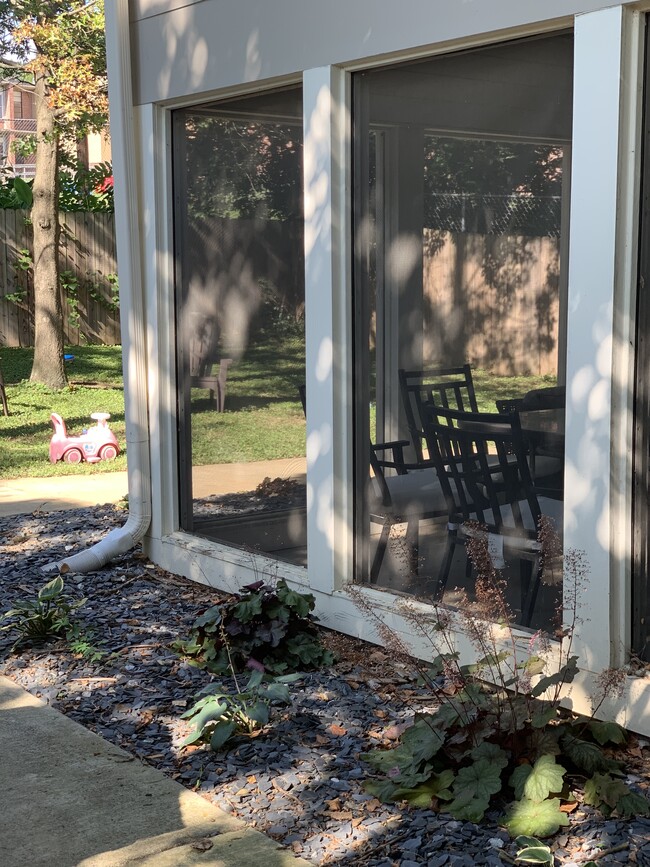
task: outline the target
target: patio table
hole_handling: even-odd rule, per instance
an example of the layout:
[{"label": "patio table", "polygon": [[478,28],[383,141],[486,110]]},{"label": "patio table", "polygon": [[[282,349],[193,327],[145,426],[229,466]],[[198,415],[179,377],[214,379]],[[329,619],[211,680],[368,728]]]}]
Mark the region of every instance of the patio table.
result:
[{"label": "patio table", "polygon": [[[557,471],[563,475],[565,440],[565,409],[561,409],[544,409],[520,411],[519,415],[523,438],[529,447],[531,475],[535,480],[536,472],[536,462],[539,457],[546,457],[561,461],[561,465]],[[561,485],[557,492],[561,493]]]}]

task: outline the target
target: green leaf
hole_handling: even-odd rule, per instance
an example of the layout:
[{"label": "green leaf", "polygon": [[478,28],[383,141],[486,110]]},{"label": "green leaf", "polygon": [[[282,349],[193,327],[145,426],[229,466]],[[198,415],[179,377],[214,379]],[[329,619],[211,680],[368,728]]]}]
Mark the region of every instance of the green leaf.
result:
[{"label": "green leaf", "polygon": [[247,692],[251,692],[259,687],[263,680],[264,676],[264,672],[257,670],[253,670],[250,676],[246,689]]},{"label": "green leaf", "polygon": [[541,657],[537,656],[532,656],[516,667],[523,669],[530,676],[535,676],[543,673],[547,666],[547,661]]},{"label": "green leaf", "polygon": [[550,721],[556,718],[557,714],[557,710],[555,706],[551,706],[549,707],[542,707],[534,712],[531,717],[531,724],[533,728],[542,729],[546,727]]},{"label": "green leaf", "polygon": [[535,837],[523,835],[520,835],[515,838],[514,842],[518,849],[522,849],[526,848],[531,847],[535,848],[543,845],[540,840]]},{"label": "green leaf", "polygon": [[401,745],[410,752],[414,764],[431,759],[439,750],[444,742],[444,736],[429,724],[429,717],[421,717],[416,719],[413,725],[406,729],[401,738]]},{"label": "green leaf", "polygon": [[532,771],[532,766],[528,764],[523,764],[516,767],[509,780],[509,785],[513,788],[516,801],[517,800],[521,800],[524,794],[524,790],[525,784]]},{"label": "green leaf", "polygon": [[577,665],[578,657],[572,655],[562,667],[552,674],[541,678],[531,691],[532,697],[538,697],[551,687],[571,683],[574,679],[578,672],[578,667]]},{"label": "green leaf", "polygon": [[53,600],[61,594],[64,586],[63,579],[59,576],[57,576],[38,590],[38,599],[42,602],[49,602]]},{"label": "green leaf", "polygon": [[608,774],[603,774],[595,773],[592,778],[587,780],[584,787],[584,802],[595,807],[599,807],[604,803],[614,810],[617,806],[620,799],[630,792],[629,788],[621,779],[615,779]]},{"label": "green leaf", "polygon": [[431,717],[432,725],[439,729],[445,730],[450,728],[458,722],[461,716],[460,712],[452,702],[446,702],[439,707]]},{"label": "green leaf", "polygon": [[646,817],[650,815],[650,804],[646,798],[632,791],[627,791],[629,792],[620,798],[616,806],[616,813],[623,818],[631,818],[637,816],[644,816]]},{"label": "green leaf", "polygon": [[395,786],[390,798],[390,802],[406,801],[416,807],[428,809],[431,805],[432,799],[437,798],[448,801],[452,797],[449,788],[454,779],[453,771],[448,769],[438,775],[434,774],[430,779],[414,787]]},{"label": "green leaf", "polygon": [[487,669],[497,668],[501,662],[509,658],[510,654],[510,651],[503,651],[497,654],[489,654],[483,657],[474,663],[463,666],[463,671],[472,675],[477,675],[483,672]]},{"label": "green leaf", "polygon": [[485,797],[472,797],[462,796],[456,798],[448,805],[444,808],[456,819],[462,821],[470,821],[477,824],[481,822],[489,805],[489,798]]},{"label": "green leaf", "polygon": [[567,733],[561,738],[561,744],[564,752],[569,759],[579,768],[590,774],[599,771],[607,771],[618,767],[618,763],[605,757],[601,749],[598,745],[588,742]]},{"label": "green leaf", "polygon": [[431,767],[428,763],[414,762],[412,752],[405,745],[401,745],[391,750],[376,750],[361,755],[361,758],[377,770],[391,775],[391,779],[396,785],[401,784],[407,787],[412,787],[427,780],[431,773]]},{"label": "green leaf", "polygon": [[376,749],[365,753],[360,753],[360,758],[375,770],[386,773],[395,767],[401,767],[400,758],[405,757],[408,763],[412,763],[412,755],[399,746],[395,748],[387,750]]},{"label": "green leaf", "polygon": [[221,620],[221,605],[216,605],[211,607],[197,617],[194,623],[194,630],[203,627],[209,624],[220,624]]},{"label": "green leaf", "polygon": [[13,181],[14,189],[18,200],[20,204],[28,208],[31,208],[33,203],[33,194],[31,185],[26,182],[21,177],[16,177]]},{"label": "green leaf", "polygon": [[546,755],[540,757],[533,766],[524,784],[523,793],[524,797],[532,801],[543,801],[552,793],[560,793],[563,786],[563,779],[566,769],[556,763],[553,756]]},{"label": "green leaf", "polygon": [[287,704],[290,700],[290,693],[289,686],[284,683],[272,682],[264,690],[265,697],[270,701],[275,701]]},{"label": "green leaf", "polygon": [[508,813],[504,819],[504,825],[513,837],[524,835],[544,838],[555,834],[560,828],[569,824],[568,816],[560,810],[560,799],[557,798],[536,802],[525,799],[513,803]]},{"label": "green leaf", "polygon": [[269,705],[263,701],[258,701],[246,710],[247,717],[261,726],[266,725],[269,721],[270,712],[269,709]]},{"label": "green leaf", "polygon": [[485,741],[471,751],[471,756],[474,760],[485,759],[493,765],[501,770],[508,766],[509,760],[505,751],[496,744]]},{"label": "green leaf", "polygon": [[202,730],[207,723],[220,719],[226,711],[227,707],[226,703],[216,702],[213,700],[206,704],[202,710],[194,717],[193,722],[197,730]]},{"label": "green leaf", "polygon": [[205,738],[203,730],[198,730],[193,732],[184,739],[181,744],[182,747],[189,746],[200,742],[204,740]]},{"label": "green leaf", "polygon": [[200,690],[198,694],[208,697],[213,696],[219,696],[224,697],[228,694],[223,692],[223,684],[219,683],[212,683],[207,685]]},{"label": "green leaf", "polygon": [[210,746],[213,751],[217,751],[223,746],[236,730],[236,725],[233,721],[220,723],[215,727],[210,740]]},{"label": "green leaf", "polygon": [[363,790],[375,797],[383,803],[394,803],[396,799],[394,798],[395,793],[400,787],[392,781],[385,779],[381,780],[372,779],[364,781]]},{"label": "green leaf", "polygon": [[258,595],[252,595],[243,599],[233,607],[233,615],[243,623],[249,622],[262,613],[262,598]]},{"label": "green leaf", "polygon": [[561,751],[559,740],[562,733],[561,727],[553,726],[543,730],[534,730],[531,740],[531,746],[534,751],[535,758],[539,758],[542,755],[559,755]]},{"label": "green leaf", "polygon": [[592,719],[589,723],[588,728],[593,737],[600,745],[604,745],[609,742],[618,745],[623,744],[626,739],[626,734],[625,729],[613,722],[604,722]]},{"label": "green leaf", "polygon": [[524,848],[519,851],[516,856],[515,863],[532,863],[549,865],[549,867],[553,867],[553,856],[549,847],[542,844],[538,840],[538,845]]},{"label": "green leaf", "polygon": [[290,589],[284,580],[285,579],[281,579],[277,582],[276,591],[278,597],[284,605],[294,610],[299,617],[306,617],[315,606],[315,598],[311,593],[303,594]]},{"label": "green leaf", "polygon": [[192,717],[199,712],[200,709],[210,700],[209,697],[205,697],[194,704],[191,708],[187,710],[181,715],[180,719],[188,719]]},{"label": "green leaf", "polygon": [[489,802],[490,796],[501,790],[502,784],[500,776],[501,769],[491,765],[487,759],[480,759],[471,765],[460,769],[455,780],[453,789],[454,797],[462,799],[469,798],[485,799]]}]

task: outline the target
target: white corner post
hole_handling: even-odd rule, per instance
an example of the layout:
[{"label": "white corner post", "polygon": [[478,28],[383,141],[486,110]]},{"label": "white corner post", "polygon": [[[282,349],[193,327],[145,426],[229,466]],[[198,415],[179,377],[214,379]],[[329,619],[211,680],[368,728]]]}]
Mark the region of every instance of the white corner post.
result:
[{"label": "white corner post", "polygon": [[[629,368],[629,350],[621,348],[620,337],[630,326],[621,323],[629,314],[630,271],[635,269],[629,242],[634,230],[635,122],[629,123],[635,100],[625,89],[637,90],[637,80],[630,81],[639,54],[638,19],[619,6],[579,16],[575,20],[574,103],[568,304],[566,444],[564,543],[565,552],[584,552],[588,576],[579,591],[582,621],[578,627],[575,647],[582,669],[598,672],[612,664],[612,648],[621,620],[620,574],[630,546],[620,542],[629,530],[630,516],[620,492],[627,486],[619,476],[622,462],[615,457],[626,435],[621,425],[620,390],[613,379],[616,366]],[[570,581],[565,572],[565,603]],[[629,54],[630,46],[636,53],[633,59]]]},{"label": "white corner post", "polygon": [[352,403],[349,370],[351,327],[349,229],[349,118],[346,74],[335,66],[308,70],[303,75],[306,341],[307,445],[307,527],[309,584],[313,589],[330,594],[351,576],[352,503],[351,452]]}]

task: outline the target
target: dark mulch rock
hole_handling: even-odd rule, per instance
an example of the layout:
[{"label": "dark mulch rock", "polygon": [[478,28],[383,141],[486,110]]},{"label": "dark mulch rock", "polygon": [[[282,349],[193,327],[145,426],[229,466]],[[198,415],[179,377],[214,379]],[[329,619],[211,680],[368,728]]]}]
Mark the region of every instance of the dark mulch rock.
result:
[{"label": "dark mulch rock", "polygon": [[[101,650],[100,658],[90,659],[61,643],[10,654],[11,637],[0,632],[0,652],[4,673],[65,714],[281,842],[315,864],[351,864],[372,867],[458,867],[503,864],[500,853],[514,854],[508,835],[498,827],[497,813],[482,828],[428,811],[381,804],[362,790],[366,772],[359,753],[394,742],[395,726],[406,722],[416,710],[429,706],[408,671],[392,663],[387,653],[341,636],[325,633],[340,659],[329,671],[309,674],[294,686],[292,706],[278,711],[273,726],[260,737],[240,741],[218,755],[202,747],[182,751],[179,745],[190,729],[180,716],[211,676],[186,664],[170,647],[173,641],[186,637],[197,613],[218,599],[218,592],[170,575],[134,552],[122,557],[97,574],[68,576],[65,583],[72,594],[89,598],[80,612],[85,641]],[[14,600],[32,594],[47,580],[40,567],[94,541],[125,520],[125,514],[110,506],[89,510],[30,515],[6,520],[0,532],[0,611],[6,610]],[[559,863],[578,863],[607,849],[613,850],[599,859],[602,864],[650,864],[650,820],[608,821],[585,807],[570,815],[571,827],[556,840]],[[643,787],[648,785],[647,751],[642,741],[634,771]]]}]

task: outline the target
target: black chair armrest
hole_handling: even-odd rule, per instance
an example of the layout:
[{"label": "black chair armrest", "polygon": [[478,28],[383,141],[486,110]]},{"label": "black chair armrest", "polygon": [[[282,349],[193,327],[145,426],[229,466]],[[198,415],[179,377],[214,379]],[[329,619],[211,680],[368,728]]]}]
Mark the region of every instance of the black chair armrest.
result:
[{"label": "black chair armrest", "polygon": [[378,464],[383,468],[392,468],[397,470],[398,474],[402,475],[407,473],[407,466],[404,459],[403,449],[411,444],[408,440],[398,440],[375,444],[372,447],[375,453],[388,451],[392,451],[392,459],[376,457]]},{"label": "black chair armrest", "polygon": [[432,460],[424,460],[413,463],[409,463],[404,460],[403,448],[411,445],[410,440],[399,440],[390,442],[377,444],[372,447],[376,454],[379,451],[392,450],[393,453],[392,460],[388,458],[380,458],[376,456],[376,460],[382,469],[387,468],[396,469],[399,475],[403,475],[409,472],[425,469],[434,468],[434,464]]}]

